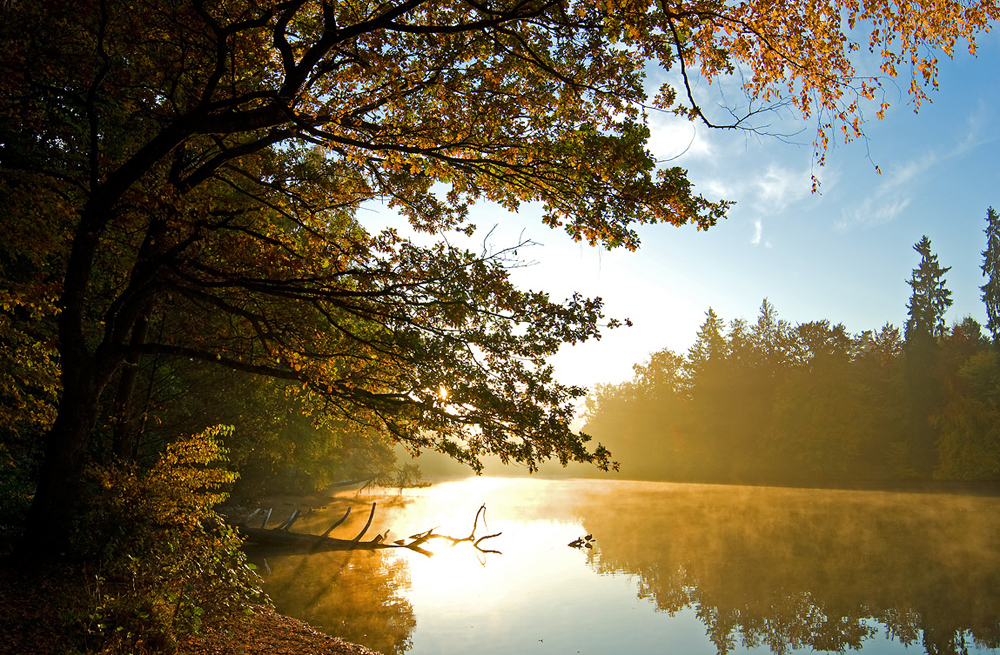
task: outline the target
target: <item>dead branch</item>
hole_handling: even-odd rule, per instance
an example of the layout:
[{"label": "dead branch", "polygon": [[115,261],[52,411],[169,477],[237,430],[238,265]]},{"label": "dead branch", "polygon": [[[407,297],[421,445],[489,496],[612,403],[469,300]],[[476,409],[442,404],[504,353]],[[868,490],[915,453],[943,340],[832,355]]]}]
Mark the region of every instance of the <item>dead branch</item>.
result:
[{"label": "dead branch", "polygon": [[370,514],[366,523],[359,534],[352,541],[358,542],[363,536],[371,525],[375,512],[376,507],[376,503],[373,502]]},{"label": "dead branch", "polygon": [[340,525],[347,519],[351,512],[351,508],[349,507],[342,518],[337,521],[330,526],[327,530],[321,537],[327,537],[334,529]]},{"label": "dead branch", "polygon": [[262,545],[306,551],[374,550],[388,548],[403,548],[429,556],[433,553],[422,547],[431,539],[445,539],[453,545],[469,541],[478,552],[502,554],[498,550],[486,549],[481,546],[482,541],[500,536],[500,532],[476,538],[480,514],[486,528],[486,508],[483,504],[476,513],[472,529],[468,536],[459,538],[434,532],[435,528],[412,535],[408,538],[387,542],[389,529],[367,541],[361,540],[372,525],[377,504],[373,502],[367,521],[359,533],[351,540],[329,537],[333,530],[345,522],[350,514],[350,509],[321,535],[290,532],[290,528],[301,514],[297,508],[289,518],[275,528],[265,529],[273,509],[266,510],[260,528],[254,528],[246,524],[262,510],[255,510],[237,528],[245,536],[247,541]]},{"label": "dead branch", "polygon": [[291,526],[298,518],[300,514],[301,510],[297,508],[292,512],[289,518],[275,529],[284,532],[288,532],[288,530]]},{"label": "dead branch", "polygon": [[500,551],[481,548],[480,543],[485,540],[499,536],[503,533],[489,534],[476,539],[476,531],[480,514],[482,514],[483,518],[484,527],[486,527],[486,508],[484,503],[479,509],[476,514],[472,530],[468,537],[458,538],[446,535],[436,534],[433,532],[434,528],[425,532],[409,537],[413,540],[411,543],[421,544],[432,538],[438,538],[445,539],[451,542],[452,546],[464,542],[471,542],[475,549],[483,553],[495,553],[500,554]]}]

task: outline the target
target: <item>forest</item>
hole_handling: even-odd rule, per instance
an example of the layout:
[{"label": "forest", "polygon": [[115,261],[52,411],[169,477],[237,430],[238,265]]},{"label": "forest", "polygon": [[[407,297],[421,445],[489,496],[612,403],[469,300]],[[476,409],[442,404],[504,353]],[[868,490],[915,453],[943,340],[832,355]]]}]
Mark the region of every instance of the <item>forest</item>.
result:
[{"label": "forest", "polygon": [[1000,481],[1000,356],[997,339],[1000,321],[1000,220],[993,207],[987,210],[982,270],[986,280],[981,289],[988,319],[985,327],[969,316],[946,326],[945,314],[952,301],[945,273],[926,235],[914,247],[921,259],[908,281],[911,291],[904,328],[888,325],[851,335],[842,324],[823,319],[793,325],[780,318],[778,309],[765,298],[754,323],[738,317],[727,323],[710,308],[691,348],[684,354],[662,349],[634,367],[634,377],[625,383],[599,385],[586,400],[585,429],[611,448],[625,477],[660,480],[787,484],[874,483],[881,481],[952,480]]}]

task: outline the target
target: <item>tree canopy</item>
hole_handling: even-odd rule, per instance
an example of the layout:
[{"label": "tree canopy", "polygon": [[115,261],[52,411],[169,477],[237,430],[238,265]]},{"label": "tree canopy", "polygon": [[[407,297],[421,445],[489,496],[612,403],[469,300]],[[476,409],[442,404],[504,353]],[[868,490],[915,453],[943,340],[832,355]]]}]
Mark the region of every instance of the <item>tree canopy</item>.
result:
[{"label": "tree canopy", "polygon": [[[765,300],[755,323],[734,319],[727,327],[711,309],[686,357],[665,350],[653,353],[645,363],[636,365],[634,379],[617,385],[600,385],[586,398],[585,429],[607,444],[621,464],[621,474],[636,479],[763,484],[881,484],[901,480],[996,480],[1000,474],[998,404],[1000,370],[995,350],[987,345],[978,322],[968,317],[937,338],[929,352],[910,349],[895,326],[850,335],[843,325],[820,320],[793,325],[778,318],[774,307]],[[914,380],[913,360],[918,358],[923,377]]]},{"label": "tree canopy", "polygon": [[[65,541],[87,457],[129,457],[134,451],[136,370],[145,357],[175,358],[283,380],[314,410],[417,448],[434,448],[474,465],[487,453],[533,466],[550,457],[609,465],[609,454],[569,428],[573,400],[584,391],[557,383],[545,361],[560,345],[596,337],[604,321],[600,299],[551,300],[544,292],[516,289],[506,275],[511,251],[471,253],[446,242],[423,246],[391,230],[367,231],[355,216],[364,202],[381,200],[423,232],[470,231],[468,204],[486,199],[512,211],[528,200],[544,205],[544,222],[588,243],[633,249],[640,243],[634,226],[658,222],[707,228],[724,216],[728,202],[699,195],[680,167],[660,167],[647,149],[647,111],[667,111],[716,124],[691,93],[691,80],[741,73],[749,104],[730,127],[749,126],[761,107],[789,103],[816,122],[819,157],[837,129],[848,139],[861,135],[864,100],[877,99],[880,79],[857,76],[850,53],[866,47],[878,56],[885,75],[908,67],[910,99],[918,105],[937,80],[935,48],[950,54],[963,37],[974,50],[975,35],[998,17],[996,3],[935,0],[915,11],[904,2],[655,3],[651,1],[343,2],[332,0],[88,0],[81,2],[4,2],[0,11],[0,201],[6,221],[0,249],[3,278],[3,358],[14,371],[32,371],[14,394],[47,433],[27,541],[51,549]],[[680,87],[663,86],[650,100],[642,84],[649,64],[680,73]],[[110,444],[92,438],[107,414]]]}]

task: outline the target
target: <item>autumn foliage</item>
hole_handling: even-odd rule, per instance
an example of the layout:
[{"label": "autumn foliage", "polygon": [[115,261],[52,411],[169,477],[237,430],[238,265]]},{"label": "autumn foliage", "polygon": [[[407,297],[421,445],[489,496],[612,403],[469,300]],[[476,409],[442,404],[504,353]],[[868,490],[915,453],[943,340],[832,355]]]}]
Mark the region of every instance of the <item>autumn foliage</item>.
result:
[{"label": "autumn foliage", "polygon": [[[308,411],[340,426],[420,449],[437,449],[475,467],[489,454],[533,468],[546,459],[611,465],[609,452],[569,428],[575,402],[585,391],[556,382],[546,360],[563,344],[589,340],[611,325],[598,298],[551,299],[545,292],[517,289],[508,278],[514,248],[471,252],[447,242],[363,226],[357,217],[367,202],[379,202],[406,218],[417,234],[473,233],[466,209],[473,202],[490,201],[507,210],[538,202],[544,222],[590,244],[633,249],[639,245],[636,225],[662,223],[708,228],[724,216],[728,202],[699,195],[683,168],[658,164],[647,148],[649,111],[665,111],[723,126],[691,93],[692,81],[740,74],[747,102],[732,108],[730,127],[760,128],[754,118],[767,108],[790,106],[816,121],[819,158],[835,131],[856,138],[869,99],[881,103],[881,75],[910,77],[910,98],[918,105],[937,81],[935,54],[969,43],[998,16],[993,2],[654,2],[650,0],[390,3],[301,0],[86,0],[82,2],[3,2],[0,18],[0,205],[6,228],[0,237],[2,374],[14,377],[0,423],[39,464],[28,467],[37,485],[24,543],[31,552],[58,552],[70,533],[88,463],[133,462],[163,446],[143,437],[156,407],[149,382],[163,366],[184,362],[280,380]],[[851,53],[868,48],[877,56],[882,70],[858,75]],[[644,78],[649,66],[659,66],[672,82],[649,97]]]},{"label": "autumn foliage", "polygon": [[184,436],[171,443],[152,467],[145,471],[135,466],[91,466],[86,473],[87,482],[99,489],[77,523],[71,549],[83,566],[67,573],[67,578],[84,578],[86,587],[71,598],[51,600],[62,607],[61,625],[51,626],[88,652],[130,653],[174,652],[180,636],[198,633],[222,623],[235,622],[268,603],[260,590],[260,581],[240,549],[242,540],[212,508],[227,497],[225,491],[236,475],[224,469],[225,451],[219,440],[232,428],[216,427],[195,435]]}]

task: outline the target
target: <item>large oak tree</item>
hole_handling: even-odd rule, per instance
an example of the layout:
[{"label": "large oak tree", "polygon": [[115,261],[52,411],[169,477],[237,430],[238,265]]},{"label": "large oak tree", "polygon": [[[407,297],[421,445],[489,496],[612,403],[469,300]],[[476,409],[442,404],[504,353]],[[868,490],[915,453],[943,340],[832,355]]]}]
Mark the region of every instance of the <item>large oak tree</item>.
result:
[{"label": "large oak tree", "polygon": [[[595,337],[602,319],[600,300],[574,297],[563,303],[510,285],[503,254],[477,254],[447,245],[422,246],[391,231],[367,232],[354,217],[363,202],[381,199],[422,231],[468,230],[466,206],[484,198],[511,210],[527,200],[544,203],[544,221],[594,245],[636,248],[635,224],[662,222],[709,227],[723,216],[727,203],[698,196],[680,167],[659,168],[646,148],[645,111],[664,110],[716,125],[691,92],[693,79],[741,73],[751,109],[728,126],[748,125],[760,103],[790,104],[816,121],[818,156],[839,129],[848,138],[860,135],[863,103],[878,96],[880,79],[856,77],[850,51],[869,47],[881,60],[885,75],[908,74],[915,103],[936,80],[935,48],[947,53],[998,16],[995,2],[793,1],[488,0],[383,2],[323,0],[11,0],[0,8],[0,194],[5,224],[2,242],[4,345],[48,338],[59,364],[58,410],[47,432],[44,459],[27,535],[28,547],[52,551],[65,543],[98,418],[104,410],[114,417],[112,450],[126,459],[135,447],[130,416],[137,366],[145,355],[185,358],[288,381],[324,411],[417,448],[435,448],[473,464],[485,453],[529,464],[551,457],[607,464],[607,453],[567,427],[579,389],[557,384],[544,360],[563,343]],[[642,82],[647,64],[677,71],[679,83],[647,99]],[[11,365],[32,370],[56,358],[41,354]]]}]

